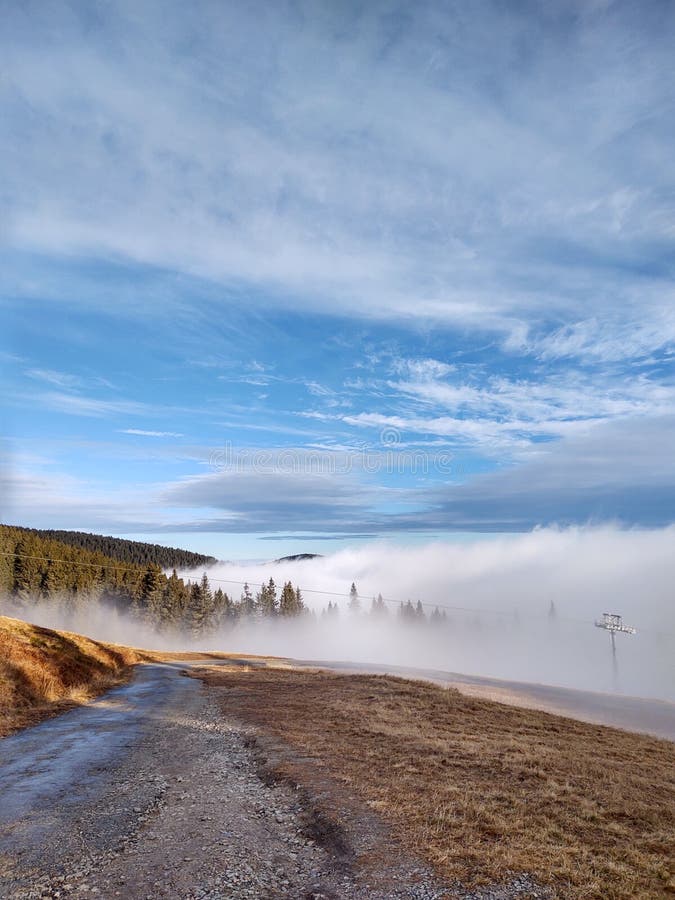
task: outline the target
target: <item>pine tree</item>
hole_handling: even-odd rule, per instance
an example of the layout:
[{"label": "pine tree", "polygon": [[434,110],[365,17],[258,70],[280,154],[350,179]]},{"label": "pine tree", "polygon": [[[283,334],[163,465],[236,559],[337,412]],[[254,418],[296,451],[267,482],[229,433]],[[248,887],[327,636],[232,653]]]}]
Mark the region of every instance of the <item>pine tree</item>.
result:
[{"label": "pine tree", "polygon": [[0,529],[0,596],[11,593],[14,586],[14,558],[15,544],[10,532]]},{"label": "pine tree", "polygon": [[261,589],[257,596],[257,602],[262,617],[267,618],[272,618],[277,614],[278,610],[276,587],[272,578],[270,577],[269,581],[266,585],[262,585]]},{"label": "pine tree", "polygon": [[178,577],[175,568],[171,575],[167,580],[163,594],[163,602],[162,619],[166,626],[174,628],[178,627],[185,619],[190,597],[190,592],[183,580]]},{"label": "pine tree", "polygon": [[279,605],[279,615],[286,617],[293,617],[299,614],[300,608],[298,607],[296,593],[290,581],[284,584],[281,595]]},{"label": "pine tree", "polygon": [[406,604],[401,603],[399,610],[399,616],[402,621],[406,623],[410,623],[416,621],[416,615],[415,608],[409,599]]},{"label": "pine tree", "polygon": [[376,617],[386,616],[388,612],[386,605],[381,593],[379,593],[377,597],[373,599],[371,606],[371,616]]},{"label": "pine tree", "polygon": [[355,583],[353,582],[350,589],[349,596],[349,600],[348,607],[350,612],[355,614],[359,612],[361,608],[361,604],[357,589]]},{"label": "pine tree", "polygon": [[422,622],[426,621],[426,616],[424,611],[423,606],[420,600],[418,600],[415,609],[415,617],[417,621]]},{"label": "pine tree", "polygon": [[56,596],[66,588],[66,569],[64,563],[60,560],[55,559],[48,562],[41,580],[41,595],[46,598],[51,598]]},{"label": "pine tree", "polygon": [[149,563],[143,577],[140,596],[140,611],[143,618],[153,624],[161,623],[162,617],[164,576],[159,565],[155,563]]},{"label": "pine tree", "polygon": [[213,599],[213,606],[212,627],[215,629],[221,627],[233,618],[233,605],[228,595],[220,587],[214,592]]},{"label": "pine tree", "polygon": [[202,631],[208,631],[213,629],[215,623],[214,620],[215,609],[214,598],[206,573],[204,573],[201,580],[200,586],[202,610],[203,610]]},{"label": "pine tree", "polygon": [[193,637],[197,637],[203,630],[205,615],[205,611],[200,583],[195,583],[190,584],[189,593],[189,600],[188,607],[186,611],[185,624],[191,633]]},{"label": "pine tree", "polygon": [[28,538],[23,538],[17,543],[14,560],[14,580],[13,591],[20,603],[24,604],[36,600],[40,593],[43,571],[40,559],[35,558],[41,555],[38,551],[40,546]]},{"label": "pine tree", "polygon": [[245,583],[243,589],[240,600],[239,605],[240,614],[244,617],[250,619],[254,618],[256,611],[256,601],[252,594],[248,583]]}]

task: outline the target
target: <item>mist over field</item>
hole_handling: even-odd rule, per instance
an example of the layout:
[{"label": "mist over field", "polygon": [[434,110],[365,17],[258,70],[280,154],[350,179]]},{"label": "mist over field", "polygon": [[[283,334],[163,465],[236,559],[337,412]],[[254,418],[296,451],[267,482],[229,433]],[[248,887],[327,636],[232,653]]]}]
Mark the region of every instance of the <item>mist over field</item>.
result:
[{"label": "mist over field", "polygon": [[[211,584],[238,600],[244,580],[254,589],[272,577],[279,588],[288,579],[301,588],[306,605],[317,614],[299,619],[237,623],[220,632],[197,639],[162,635],[105,607],[92,604],[65,617],[59,605],[43,603],[30,610],[28,617],[39,624],[78,631],[100,639],[150,648],[177,649],[194,648],[279,655],[314,660],[340,660],[410,666],[646,696],[675,700],[674,640],[675,528],[633,531],[603,528],[542,529],[526,534],[463,542],[435,542],[414,547],[375,543],[308,560],[259,563],[219,563],[206,570]],[[613,673],[609,635],[592,624],[604,612],[620,613],[639,633],[617,636],[618,674]],[[427,622],[402,622],[397,612],[401,601],[423,602]],[[348,594],[352,581],[357,585],[362,609],[357,615],[348,610]],[[380,592],[387,601],[387,616],[370,615],[371,600]],[[437,603],[448,616],[442,625],[427,621]],[[330,600],[340,606],[338,616],[321,615]],[[179,574],[197,581],[202,569]]]},{"label": "mist over field", "polygon": [[[336,597],[311,593],[309,589],[343,593],[339,617],[325,627],[233,633],[230,649],[318,658],[393,663],[601,690],[614,689],[609,635],[592,625],[603,612],[617,612],[638,629],[636,636],[617,635],[619,691],[675,700],[674,642],[675,528],[631,532],[605,526],[601,528],[543,529],[526,534],[464,543],[437,543],[407,547],[377,543],[310,560],[258,566],[223,564],[210,568],[209,578],[260,582],[272,576],[278,584],[289,579],[304,588],[305,603],[319,610]],[[396,628],[397,602],[389,603],[388,625],[355,617],[347,611],[348,591],[352,580],[357,584],[365,612],[378,592],[393,601],[422,600],[428,614],[437,603],[447,607],[448,627],[414,626]],[[237,586],[223,582],[220,586],[238,595]]]}]

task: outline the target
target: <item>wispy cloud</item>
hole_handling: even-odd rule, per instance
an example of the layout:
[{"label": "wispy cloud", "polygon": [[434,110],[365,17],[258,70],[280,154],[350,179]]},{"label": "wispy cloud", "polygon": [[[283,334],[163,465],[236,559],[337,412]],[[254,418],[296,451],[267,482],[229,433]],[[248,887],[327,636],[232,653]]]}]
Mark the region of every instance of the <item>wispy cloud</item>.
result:
[{"label": "wispy cloud", "polygon": [[124,429],[118,430],[120,433],[137,436],[158,437],[172,437],[179,438],[185,436],[181,433],[168,431],[160,431],[137,429],[129,428],[131,429]]},{"label": "wispy cloud", "polygon": [[146,404],[134,401],[103,399],[61,392],[49,392],[40,395],[35,399],[47,408],[71,415],[100,418],[115,415],[146,415],[150,408]]},{"label": "wispy cloud", "polygon": [[[661,348],[674,334],[659,325],[672,271],[673,197],[670,157],[673,11],[655,0],[638,9],[629,3],[530,10],[489,3],[467,9],[461,4],[418,3],[413,18],[385,3],[370,3],[357,24],[345,9],[285,4],[218,7],[199,2],[194,16],[177,3],[131,9],[120,3],[98,11],[96,28],[66,5],[55,4],[39,32],[34,31],[30,2],[9,9],[5,18],[6,131],[0,150],[8,188],[4,196],[7,238],[16,247],[52,254],[118,258],[235,284],[264,286],[264,303],[365,317],[433,320],[503,335],[507,346],[538,347],[541,353],[617,358]],[[601,341],[586,338],[593,322],[604,323]],[[244,302],[257,305],[255,291]]]},{"label": "wispy cloud", "polygon": [[74,388],[81,384],[81,379],[74,375],[67,373],[51,370],[35,368],[26,371],[26,375],[31,378],[38,380],[43,381],[61,388]]},{"label": "wispy cloud", "polygon": [[[28,1],[3,8],[0,161],[3,170],[0,300],[14,346],[1,358],[16,365],[5,399],[18,442],[45,427],[65,474],[61,489],[44,493],[46,516],[124,520],[124,514],[92,475],[91,504],[76,477],[86,453],[113,440],[128,465],[118,479],[139,478],[139,502],[158,527],[182,521],[186,528],[352,533],[448,528],[518,529],[546,521],[612,517],[639,524],[672,519],[672,473],[660,451],[672,444],[675,382],[673,106],[675,5],[658,2],[517,4],[420,1],[413,9],[377,0],[356,11],[346,4],[297,2],[230,4],[120,1],[85,12],[81,3]],[[296,472],[205,472],[212,448],[249,445],[268,451],[323,452],[333,461],[360,448],[460,453],[467,462],[465,484],[436,473],[387,481],[363,467],[303,482]],[[31,516],[38,509],[43,473],[19,484]],[[195,435],[195,449],[177,440],[186,434]]]}]

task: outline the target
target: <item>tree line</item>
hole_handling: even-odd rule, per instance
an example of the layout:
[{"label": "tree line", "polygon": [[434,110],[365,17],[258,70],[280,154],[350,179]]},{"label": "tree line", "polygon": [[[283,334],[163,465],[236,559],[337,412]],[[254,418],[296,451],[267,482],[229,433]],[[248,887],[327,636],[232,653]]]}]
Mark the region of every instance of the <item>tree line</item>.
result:
[{"label": "tree line", "polygon": [[[156,561],[144,565],[120,560],[96,550],[81,548],[46,536],[44,531],[0,525],[0,596],[8,599],[11,608],[20,613],[37,603],[58,604],[64,612],[74,614],[93,601],[127,615],[161,632],[186,632],[195,636],[246,623],[312,617],[316,614],[307,608],[300,588],[289,581],[277,587],[272,576],[254,592],[246,583],[236,599],[221,589],[212,586],[206,573],[195,581],[179,578],[175,567],[168,577]],[[382,619],[391,614],[381,594],[371,600],[369,611],[360,597],[353,582],[347,600],[347,611],[352,617],[368,613],[375,618]],[[410,602],[401,603],[396,616],[405,624],[445,621],[445,613],[435,609],[428,617],[420,600],[415,606]],[[330,601],[320,614],[322,618],[339,616],[338,602]]]},{"label": "tree line", "polygon": [[[420,599],[414,605],[410,599],[405,603],[401,601],[396,610],[396,617],[403,623],[408,624],[429,622],[433,624],[444,624],[448,622],[447,612],[436,606],[428,616]],[[371,599],[369,610],[362,601],[355,583],[353,582],[350,588],[347,605],[348,614],[358,615],[368,611],[372,618],[385,618],[391,614],[381,593]],[[330,600],[327,606],[322,612],[322,616],[334,617],[339,614],[339,603]]]},{"label": "tree line", "polygon": [[[13,530],[47,540],[57,541],[80,549],[95,552],[122,562],[143,565],[155,563],[164,569],[191,569],[216,563],[216,558],[186,550],[148,543],[77,531],[42,529],[35,529],[13,526]],[[7,529],[10,526],[0,526]]]},{"label": "tree line", "polygon": [[254,595],[246,584],[240,598],[235,601],[220,588],[213,590],[206,574],[194,582],[178,577],[175,567],[168,577],[157,562],[150,562],[145,565],[124,562],[95,550],[84,549],[47,537],[37,530],[0,525],[0,591],[18,611],[37,603],[59,602],[68,611],[73,612],[91,602],[97,602],[123,612],[159,630],[187,631],[196,634],[218,629],[243,617],[253,618],[296,617],[307,611],[299,588],[287,582],[278,590],[272,578]]}]

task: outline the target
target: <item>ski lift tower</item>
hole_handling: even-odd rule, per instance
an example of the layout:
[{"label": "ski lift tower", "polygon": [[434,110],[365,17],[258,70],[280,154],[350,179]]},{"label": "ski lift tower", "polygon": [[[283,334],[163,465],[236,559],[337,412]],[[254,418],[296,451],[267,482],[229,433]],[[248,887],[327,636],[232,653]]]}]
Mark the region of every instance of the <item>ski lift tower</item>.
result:
[{"label": "ski lift tower", "polygon": [[636,634],[636,628],[623,623],[622,616],[617,614],[604,613],[602,619],[594,621],[595,626],[603,629],[609,632],[611,641],[613,670],[615,684],[618,671],[615,638],[616,633]]}]

